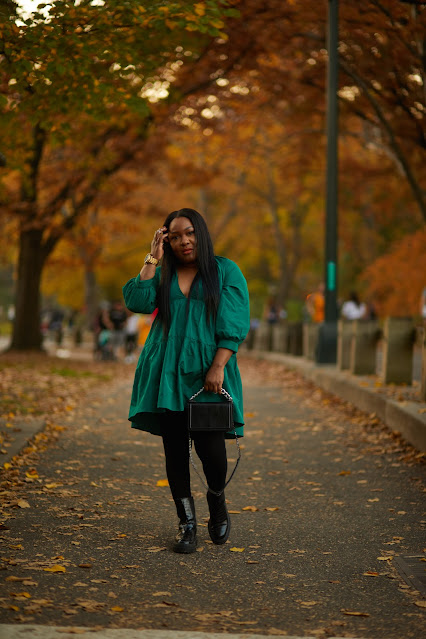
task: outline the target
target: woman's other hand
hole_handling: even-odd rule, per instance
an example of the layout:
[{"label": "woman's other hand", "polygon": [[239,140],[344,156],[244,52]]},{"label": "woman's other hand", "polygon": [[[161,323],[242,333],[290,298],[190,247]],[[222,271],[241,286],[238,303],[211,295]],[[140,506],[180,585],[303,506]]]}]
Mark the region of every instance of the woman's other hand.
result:
[{"label": "woman's other hand", "polygon": [[217,350],[211,366],[206,375],[204,383],[204,389],[210,392],[219,393],[221,392],[224,378],[224,370],[226,365],[233,353],[233,351],[227,348],[219,347]]},{"label": "woman's other hand", "polygon": [[206,391],[220,394],[222,388],[224,377],[224,367],[217,363],[213,363],[206,375],[204,383],[204,388]]}]

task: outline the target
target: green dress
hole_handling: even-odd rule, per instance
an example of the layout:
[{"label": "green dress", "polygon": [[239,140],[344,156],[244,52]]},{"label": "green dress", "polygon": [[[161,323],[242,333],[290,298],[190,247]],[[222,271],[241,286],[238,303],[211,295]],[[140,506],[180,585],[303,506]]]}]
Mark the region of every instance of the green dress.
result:
[{"label": "green dress", "polygon": [[[181,293],[176,272],[172,278],[170,294],[171,323],[169,333],[165,336],[160,321],[154,321],[140,356],[135,374],[129,416],[132,427],[160,435],[159,415],[167,411],[183,411],[187,400],[203,386],[204,380],[218,348],[222,347],[232,350],[233,354],[225,367],[223,387],[230,393],[234,402],[234,422],[238,436],[243,436],[243,410],[242,387],[236,356],[239,344],[244,340],[249,329],[249,300],[246,280],[237,265],[227,258],[216,257],[219,278],[220,300],[215,324],[207,320],[201,280],[194,286],[189,300]],[[159,285],[161,270],[160,266],[151,280],[140,280],[139,275],[129,280],[123,288],[124,298],[127,307],[131,312],[149,314],[155,310],[157,290]],[[203,392],[196,401],[223,401],[218,394]],[[232,438],[234,432],[229,432],[225,437]]]}]

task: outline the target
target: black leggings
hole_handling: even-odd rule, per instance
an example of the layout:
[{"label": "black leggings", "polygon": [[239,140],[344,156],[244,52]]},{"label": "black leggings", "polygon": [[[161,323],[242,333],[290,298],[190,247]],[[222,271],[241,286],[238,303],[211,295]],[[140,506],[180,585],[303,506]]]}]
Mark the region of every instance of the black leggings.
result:
[{"label": "black leggings", "polygon": [[[174,498],[190,497],[191,493],[189,462],[189,444],[185,413],[169,411],[163,415],[162,426],[162,434],[166,463],[166,470],[170,488]],[[227,459],[224,432],[201,432],[192,434],[196,452],[202,463],[208,486],[213,490],[218,492],[224,489],[227,470]]]}]

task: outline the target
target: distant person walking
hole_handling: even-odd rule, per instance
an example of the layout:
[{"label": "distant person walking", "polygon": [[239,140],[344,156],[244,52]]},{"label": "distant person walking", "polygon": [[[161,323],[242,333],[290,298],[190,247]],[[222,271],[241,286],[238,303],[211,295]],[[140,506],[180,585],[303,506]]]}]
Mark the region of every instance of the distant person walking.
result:
[{"label": "distant person walking", "polygon": [[121,350],[124,354],[125,340],[125,325],[127,318],[127,313],[121,300],[115,300],[112,304],[108,316],[111,333],[111,342],[114,358],[117,359]]},{"label": "distant person walking", "polygon": [[367,308],[365,304],[360,302],[358,295],[355,291],[352,291],[349,296],[349,299],[343,303],[341,310],[341,315],[343,319],[351,320],[355,320],[365,318],[367,313]]},{"label": "distant person walking", "polygon": [[[188,399],[202,388],[206,391],[200,398],[210,401],[222,401],[218,395],[224,387],[234,400],[234,422],[238,436],[243,434],[242,388],[236,354],[249,329],[249,302],[247,284],[238,266],[227,258],[215,256],[208,228],[202,216],[196,210],[185,208],[171,213],[154,235],[149,253],[139,274],[127,282],[123,289],[126,305],[131,312],[148,314],[159,308],[140,357],[135,376],[129,416],[132,426],[163,437],[167,476],[179,520],[179,529],[173,549],[177,553],[193,553],[197,546],[197,528],[194,502],[191,492],[189,464],[189,444],[185,407]],[[231,524],[226,505],[224,490],[227,468],[225,438],[234,438],[234,432],[202,431],[192,434],[196,451],[201,460],[209,489],[207,499],[210,515],[208,530],[213,544],[224,544],[228,538]]]},{"label": "distant person walking", "polygon": [[270,297],[267,302],[264,312],[264,318],[268,323],[272,325],[278,323],[282,319],[284,319],[288,316],[284,309],[281,308],[275,297]]},{"label": "distant person walking", "polygon": [[306,307],[309,314],[312,322],[319,323],[323,322],[325,318],[325,298],[324,294],[325,290],[325,286],[323,282],[321,282],[315,291],[307,296],[306,301]]}]

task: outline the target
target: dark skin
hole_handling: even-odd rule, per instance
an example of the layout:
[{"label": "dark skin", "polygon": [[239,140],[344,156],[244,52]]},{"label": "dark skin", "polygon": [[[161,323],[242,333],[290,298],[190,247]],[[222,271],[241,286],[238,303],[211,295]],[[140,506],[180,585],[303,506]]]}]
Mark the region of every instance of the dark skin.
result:
[{"label": "dark skin", "polygon": [[[178,261],[177,272],[179,288],[184,295],[188,297],[193,280],[198,271],[197,260],[197,241],[194,229],[190,220],[184,217],[172,219],[169,229],[162,227],[155,232],[151,245],[151,255],[159,260],[164,256],[164,242],[169,242],[171,248]],[[209,392],[220,393],[222,388],[224,377],[224,369],[234,351],[224,348],[218,348],[212,363],[206,375],[204,382],[204,389]],[[155,274],[156,265],[144,264],[140,272],[140,280],[152,279]]]}]

